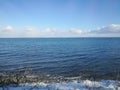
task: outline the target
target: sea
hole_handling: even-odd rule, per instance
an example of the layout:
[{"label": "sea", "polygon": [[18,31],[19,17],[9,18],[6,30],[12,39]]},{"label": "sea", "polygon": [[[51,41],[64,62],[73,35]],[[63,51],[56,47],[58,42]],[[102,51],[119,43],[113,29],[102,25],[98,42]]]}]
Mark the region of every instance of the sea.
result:
[{"label": "sea", "polygon": [[[54,90],[120,90],[120,38],[111,37],[107,38],[101,37],[97,38],[90,38],[84,37],[82,38],[0,38],[0,90]],[[15,78],[17,77],[22,77],[23,79],[19,78],[16,86],[15,80],[12,81],[11,78],[17,79]],[[5,83],[7,80],[7,84]],[[6,80],[5,82],[3,81]]]}]

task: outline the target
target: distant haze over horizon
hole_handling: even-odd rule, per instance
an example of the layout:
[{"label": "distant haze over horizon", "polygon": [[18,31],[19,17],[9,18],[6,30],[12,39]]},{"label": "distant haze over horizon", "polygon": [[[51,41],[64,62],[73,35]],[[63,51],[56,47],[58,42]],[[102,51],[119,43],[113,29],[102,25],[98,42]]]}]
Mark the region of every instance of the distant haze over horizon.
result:
[{"label": "distant haze over horizon", "polygon": [[120,37],[120,0],[1,0],[0,3],[0,38],[4,38],[27,37]]}]

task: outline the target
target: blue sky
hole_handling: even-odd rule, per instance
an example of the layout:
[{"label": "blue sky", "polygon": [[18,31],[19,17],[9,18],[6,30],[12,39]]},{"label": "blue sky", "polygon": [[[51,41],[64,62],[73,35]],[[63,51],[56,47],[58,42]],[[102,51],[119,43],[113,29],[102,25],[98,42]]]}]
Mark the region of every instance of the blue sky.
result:
[{"label": "blue sky", "polygon": [[[118,29],[120,22],[120,0],[0,0],[0,31],[1,29],[0,35],[5,37],[10,35],[7,35],[11,33],[7,31],[12,31],[12,33],[10,36],[22,36],[20,33],[27,33],[25,36],[29,33],[26,32],[32,33],[34,36],[62,36],[58,33],[63,33],[67,35],[68,36],[80,36],[81,32],[84,32],[82,36],[87,35],[85,36],[89,36],[91,34],[91,32],[95,31],[94,35],[95,33],[96,35],[96,30],[100,30],[104,28],[108,28],[107,29],[111,27],[116,30],[116,26],[117,28],[117,35],[118,33]],[[41,35],[37,35],[34,33],[42,33]],[[48,34],[52,32],[52,35],[50,35]],[[6,30],[6,29],[10,29],[11,30]],[[77,33],[77,35],[74,34]],[[30,35],[27,36],[33,36]],[[3,32],[4,30],[4,34]]]}]

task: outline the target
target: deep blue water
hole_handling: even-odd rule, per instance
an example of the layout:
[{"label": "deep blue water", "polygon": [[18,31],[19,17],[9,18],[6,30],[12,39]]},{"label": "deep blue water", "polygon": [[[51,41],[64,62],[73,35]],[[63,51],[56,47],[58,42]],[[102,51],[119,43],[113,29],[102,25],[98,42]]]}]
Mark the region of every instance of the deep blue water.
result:
[{"label": "deep blue water", "polygon": [[8,38],[1,38],[0,41],[0,73],[16,72],[16,71],[20,69],[21,71],[27,68],[33,69],[30,71],[34,74],[41,75],[41,74],[46,75],[58,76],[73,77],[82,76],[87,78],[88,77],[94,76],[95,78],[104,79],[115,79],[120,69],[120,38]]}]

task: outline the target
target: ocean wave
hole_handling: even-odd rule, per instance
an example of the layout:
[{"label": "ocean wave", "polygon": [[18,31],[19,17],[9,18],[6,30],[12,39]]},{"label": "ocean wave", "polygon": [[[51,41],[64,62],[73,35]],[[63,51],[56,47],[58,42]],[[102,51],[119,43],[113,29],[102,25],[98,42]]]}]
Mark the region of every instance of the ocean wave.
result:
[{"label": "ocean wave", "polygon": [[120,90],[120,83],[119,81],[109,80],[94,81],[88,80],[72,80],[74,81],[64,82],[66,81],[60,82],[48,82],[50,83],[41,82],[25,83],[19,84],[17,87],[15,86],[10,85],[5,87],[0,87],[0,90],[8,89],[9,90]]},{"label": "ocean wave", "polygon": [[66,77],[58,76],[60,77],[56,76],[57,77],[48,75],[45,76],[29,75],[24,76],[20,75],[2,75],[4,76],[0,76],[0,90],[120,90],[120,81],[114,80],[93,80],[93,79],[91,80],[87,79],[85,80],[81,79],[81,76],[75,77]]}]

